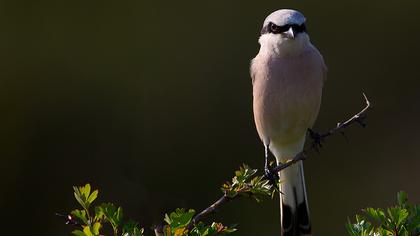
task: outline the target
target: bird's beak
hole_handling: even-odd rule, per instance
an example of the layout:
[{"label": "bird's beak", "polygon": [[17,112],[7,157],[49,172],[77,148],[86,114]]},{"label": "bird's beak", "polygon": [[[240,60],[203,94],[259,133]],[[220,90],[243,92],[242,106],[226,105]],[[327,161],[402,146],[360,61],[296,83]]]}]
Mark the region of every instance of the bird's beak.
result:
[{"label": "bird's beak", "polygon": [[285,37],[287,38],[294,39],[296,35],[295,31],[294,31],[293,27],[290,27],[288,31],[284,32]]}]

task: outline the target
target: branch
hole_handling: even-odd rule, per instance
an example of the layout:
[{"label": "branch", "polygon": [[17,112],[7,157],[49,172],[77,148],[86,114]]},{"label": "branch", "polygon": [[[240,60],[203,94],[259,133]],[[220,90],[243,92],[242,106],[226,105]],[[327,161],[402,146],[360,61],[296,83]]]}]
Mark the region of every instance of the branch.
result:
[{"label": "branch", "polygon": [[81,226],[80,222],[79,222],[71,215],[70,214],[66,215],[58,213],[55,213],[55,215],[62,218],[66,220],[65,224],[70,225]]},{"label": "branch", "polygon": [[225,194],[214,203],[210,206],[195,216],[192,221],[187,227],[188,230],[190,230],[192,226],[198,222],[204,217],[214,212],[218,209],[223,205],[228,202],[242,195],[237,195],[233,197],[230,197],[226,194]]},{"label": "branch", "polygon": [[[367,96],[363,93],[366,105],[362,110],[349,119],[343,122],[337,124],[337,126],[322,134],[318,135],[319,140],[314,142],[314,143],[304,150],[296,155],[294,158],[288,161],[273,168],[272,171],[276,173],[285,169],[299,161],[304,160],[308,157],[307,153],[314,150],[319,152],[318,147],[320,146],[320,142],[324,141],[328,137],[334,134],[339,133],[343,134],[343,130],[349,126],[355,123],[365,127],[364,119],[366,118],[367,114],[371,107],[370,101],[368,100]],[[203,218],[219,209],[222,206],[228,202],[243,195],[239,194],[232,196],[227,195],[225,190],[224,195],[211,205],[207,208],[196,215],[190,223],[186,227],[188,230],[192,230],[193,225],[197,223]],[[252,196],[252,192],[247,193]]]},{"label": "branch", "polygon": [[353,124],[358,124],[365,128],[366,124],[364,122],[367,116],[367,112],[371,109],[371,104],[366,95],[363,93],[364,98],[366,103],[366,105],[362,110],[346,121],[337,123],[337,126],[322,134],[318,134],[319,141],[314,141],[314,143],[304,150],[296,155],[294,158],[288,161],[273,168],[272,171],[276,173],[294,164],[299,161],[304,160],[308,157],[308,153],[311,151],[315,151],[319,152],[318,146],[320,146],[320,142],[324,141],[327,137],[331,136],[336,133],[340,133],[344,135],[343,130],[349,126]]}]

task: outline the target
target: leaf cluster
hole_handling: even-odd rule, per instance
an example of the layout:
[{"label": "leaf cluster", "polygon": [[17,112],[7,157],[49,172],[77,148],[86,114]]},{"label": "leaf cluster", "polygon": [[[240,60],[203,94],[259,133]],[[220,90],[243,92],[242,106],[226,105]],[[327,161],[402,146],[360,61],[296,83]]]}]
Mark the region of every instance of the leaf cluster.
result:
[{"label": "leaf cluster", "polygon": [[[73,187],[74,191],[74,196],[82,209],[74,209],[68,216],[68,222],[81,227],[71,232],[77,236],[103,236],[104,227],[111,228],[114,236],[143,236],[144,231],[143,228],[139,228],[137,223],[133,221],[124,221],[123,216],[123,209],[111,203],[103,203],[93,207],[94,211],[91,210],[91,206],[98,196],[99,190],[91,191],[90,183],[83,186]],[[233,226],[226,226],[221,223],[215,222],[208,224],[203,223],[199,217],[195,219],[196,214],[195,210],[176,209],[175,211],[165,215],[164,221],[165,223],[161,230],[155,230],[156,235],[161,236],[222,236],[230,234],[237,230]],[[227,201],[240,196],[245,196],[250,197],[258,201],[263,197],[272,196],[276,189],[262,176],[256,176],[257,171],[244,164],[236,172],[231,182],[227,182],[222,186],[223,196]]]},{"label": "leaf cluster", "polygon": [[89,183],[84,186],[73,187],[75,197],[82,209],[76,209],[72,211],[68,217],[70,223],[80,226],[80,228],[73,231],[73,235],[80,236],[99,236],[104,235],[103,232],[104,226],[109,226],[112,230],[114,236],[143,236],[143,229],[138,227],[137,223],[131,220],[125,221],[123,219],[123,210],[121,207],[117,207],[111,203],[103,203],[94,207],[94,211],[92,212],[90,207],[97,197],[99,192],[98,190],[91,191],[91,187]]},{"label": "leaf cluster", "polygon": [[264,179],[264,176],[256,176],[257,170],[251,168],[247,165],[243,164],[239,170],[235,171],[235,176],[233,177],[231,182],[227,182],[222,186],[221,190],[230,198],[234,198],[238,196],[247,196],[252,198],[259,202],[261,201],[261,197],[272,196],[276,190],[270,182],[269,180]]},{"label": "leaf cluster", "polygon": [[379,208],[375,209],[370,207],[363,210],[364,215],[356,215],[356,222],[351,224],[350,220],[346,225],[347,231],[350,236],[416,236],[420,235],[420,205],[414,205],[408,203],[407,195],[404,191],[397,194],[397,205],[384,209]]},{"label": "leaf cluster", "polygon": [[187,211],[184,209],[177,209],[168,215],[166,213],[164,220],[166,224],[163,228],[163,236],[223,236],[232,233],[236,231],[236,229],[232,227],[225,226],[221,223],[212,222],[214,223],[208,225],[202,222],[193,225],[193,226],[189,231],[188,226],[192,221],[195,214],[195,210],[191,209]]},{"label": "leaf cluster", "polygon": [[[202,222],[192,222],[196,214],[195,210],[191,209],[187,211],[183,209],[177,209],[173,212],[165,215],[165,219],[166,224],[163,229],[163,236],[212,236],[219,235],[221,236],[231,234],[237,230],[233,227],[229,227],[225,226],[221,223],[214,222],[208,225]],[[258,201],[260,201],[262,197],[272,196],[275,191],[275,189],[268,180],[265,180],[263,176],[256,176],[257,171],[244,164],[235,172],[235,176],[233,177],[231,182],[226,182],[221,188],[227,201],[240,196],[245,196],[250,197]],[[221,205],[217,206],[213,205],[210,207],[217,208]]]}]

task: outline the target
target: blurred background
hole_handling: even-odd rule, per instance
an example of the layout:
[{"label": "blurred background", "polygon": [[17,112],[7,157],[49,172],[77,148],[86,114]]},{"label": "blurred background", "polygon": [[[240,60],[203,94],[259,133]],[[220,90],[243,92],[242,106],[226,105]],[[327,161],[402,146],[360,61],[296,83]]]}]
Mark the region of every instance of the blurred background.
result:
[{"label": "blurred background", "polygon": [[[55,212],[65,213],[78,206],[72,195],[72,186],[89,182],[101,191],[98,201],[110,201],[121,205],[128,217],[138,220],[151,236],[150,225],[162,222],[164,213],[179,207],[203,209],[220,196],[219,186],[244,162],[258,169],[263,167],[263,149],[253,125],[251,80],[248,73],[250,61],[259,50],[258,39],[262,22],[269,13],[280,8],[293,8],[304,12],[312,41],[322,53],[329,68],[328,82],[325,87],[322,106],[315,130],[325,130],[360,110],[365,105],[361,92],[366,92],[375,107],[369,115],[367,128],[353,127],[346,132],[350,142],[338,135],[328,140],[322,152],[305,161],[306,178],[314,235],[345,235],[344,222],[365,206],[383,207],[393,204],[398,190],[406,190],[411,201],[420,203],[419,172],[420,118],[420,62],[420,1],[209,1],[0,1],[0,146],[0,204],[3,235],[70,235],[72,228],[55,216]],[[239,223],[238,235],[279,235],[279,199],[267,200],[259,204],[243,198],[229,204],[218,214],[211,218],[229,224]]]}]

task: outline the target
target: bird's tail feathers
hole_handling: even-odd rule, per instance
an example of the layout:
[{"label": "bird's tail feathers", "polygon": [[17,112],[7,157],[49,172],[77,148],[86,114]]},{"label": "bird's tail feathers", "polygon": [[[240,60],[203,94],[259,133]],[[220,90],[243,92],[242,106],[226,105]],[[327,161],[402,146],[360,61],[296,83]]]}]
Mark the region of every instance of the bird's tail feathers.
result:
[{"label": "bird's tail feathers", "polygon": [[280,196],[282,236],[302,236],[311,235],[311,226],[309,214],[309,210],[307,201],[303,165],[302,161],[284,170],[280,174],[280,178],[282,182],[280,188],[281,192]]},{"label": "bird's tail feathers", "polygon": [[[280,188],[281,192],[280,197],[281,223],[281,236],[306,236],[311,235],[311,226],[307,199],[303,166],[303,162],[299,161],[299,162],[283,170],[279,173],[281,182]],[[275,156],[278,163],[288,158],[292,158],[302,150],[305,140],[304,138],[292,145],[283,146],[275,145],[270,145],[270,150]]]}]

